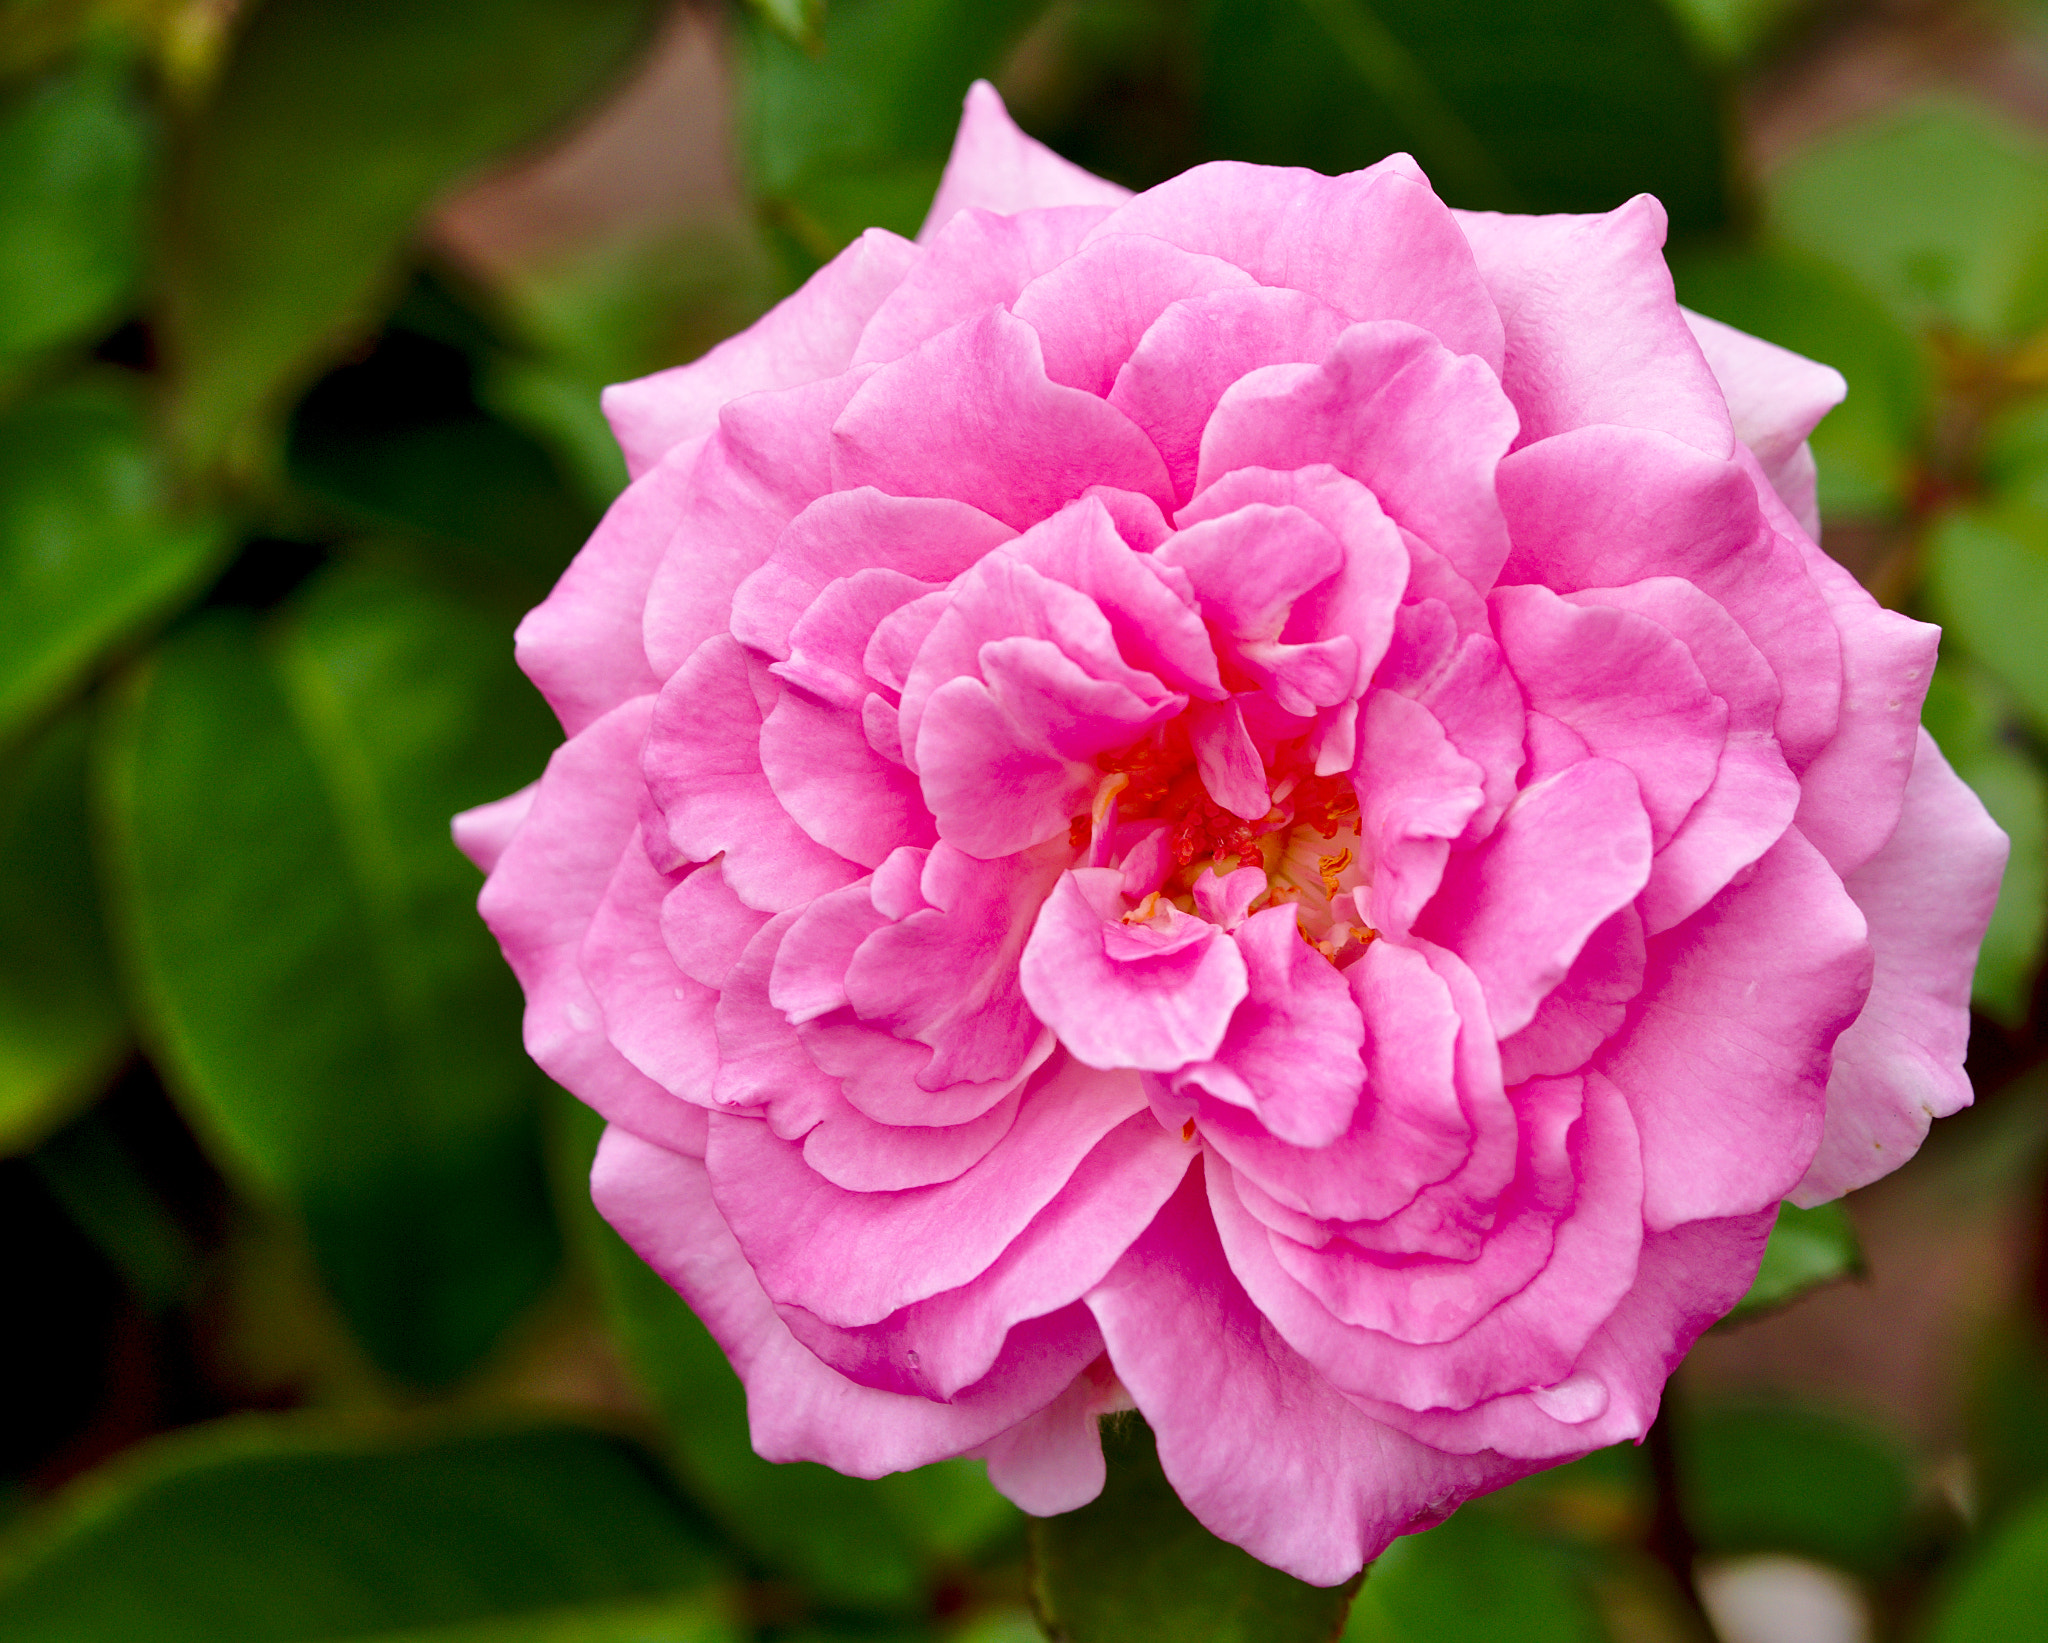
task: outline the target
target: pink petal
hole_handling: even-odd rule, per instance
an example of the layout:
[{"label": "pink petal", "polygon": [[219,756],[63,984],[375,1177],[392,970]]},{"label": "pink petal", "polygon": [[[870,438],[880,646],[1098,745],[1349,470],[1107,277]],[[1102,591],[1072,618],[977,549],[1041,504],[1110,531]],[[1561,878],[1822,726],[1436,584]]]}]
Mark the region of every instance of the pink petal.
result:
[{"label": "pink petal", "polygon": [[1018,964],[1038,908],[1071,855],[1062,846],[984,863],[944,843],[934,846],[924,865],[920,890],[929,907],[875,932],[861,944],[847,970],[846,987],[851,1006],[866,1022],[931,1046],[936,1054],[919,1081],[932,1091],[953,1083],[997,1080],[1015,1074],[1041,1033],[1019,987]]},{"label": "pink petal", "polygon": [[475,807],[453,817],[451,831],[456,846],[484,873],[489,874],[530,812],[538,783],[534,782],[499,800]]},{"label": "pink petal", "polygon": [[1092,240],[1076,254],[1035,278],[1010,305],[1013,313],[1038,333],[1051,380],[1105,397],[1142,336],[1170,303],[1216,291],[1254,287],[1252,276],[1222,260],[1183,251],[1161,240],[1142,234],[1114,234]]},{"label": "pink petal", "polygon": [[886,230],[870,229],[753,326],[692,362],[605,389],[602,406],[636,479],[676,447],[714,429],[721,406],[743,394],[798,386],[840,373],[851,363],[854,346],[870,316],[913,263],[916,254],[912,245]]},{"label": "pink petal", "polygon": [[923,1465],[972,1449],[1033,1415],[1069,1385],[1076,1368],[1019,1354],[1018,1373],[993,1377],[946,1404],[870,1390],[841,1377],[795,1341],[777,1315],[712,1201],[705,1165],[613,1127],[600,1145],[592,1175],[592,1194],[600,1211],[703,1319],[747,1387],[753,1447],[767,1460],[814,1460],[854,1476],[872,1477]]},{"label": "pink petal", "polygon": [[1404,154],[1366,169],[1333,178],[1303,170],[1221,162],[1201,165],[1136,197],[1107,219],[1094,234],[1141,233],[1232,263],[1263,284],[1306,292],[1357,321],[1397,320],[1431,332],[1455,353],[1476,355],[1495,374],[1503,359],[1501,322],[1457,223]]},{"label": "pink petal", "polygon": [[670,1093],[700,1104],[708,1104],[719,1061],[713,1018],[717,992],[685,975],[676,965],[663,938],[660,912],[676,880],[651,866],[636,830],[584,937],[577,960],[603,1015],[605,1036],[627,1059]]},{"label": "pink petal", "polygon": [[[830,1184],[853,1192],[891,1192],[916,1189],[953,1180],[986,1156],[1014,1126],[1020,1092],[1014,1091],[987,1111],[961,1124],[938,1127],[882,1125],[843,1101],[803,1137],[803,1159],[809,1167]],[[847,1364],[834,1364],[849,1373]]]},{"label": "pink petal", "polygon": [[762,723],[785,689],[762,662],[727,637],[713,637],[676,672],[656,702],[642,757],[648,789],[664,813],[669,847],[684,860],[707,860],[723,852],[725,882],[746,902],[768,912],[799,905],[860,876],[857,867],[809,838],[776,799],[762,765]]},{"label": "pink petal", "polygon": [[1484,1400],[1569,1377],[1591,1338],[1619,1307],[1634,1283],[1643,1235],[1641,1167],[1627,1103],[1595,1080],[1588,1083],[1584,1116],[1571,1133],[1571,1163],[1578,1185],[1568,1213],[1557,1219],[1548,1257],[1529,1281],[1495,1303],[1484,1286],[1470,1297],[1477,1307],[1460,1333],[1455,1298],[1470,1283],[1460,1261],[1411,1263],[1412,1290],[1385,1268],[1387,1299],[1409,1308],[1426,1298],[1450,1302],[1449,1311],[1428,1334],[1452,1330],[1451,1338],[1417,1344],[1377,1329],[1344,1322],[1276,1257],[1280,1240],[1243,1210],[1223,1173],[1210,1182],[1210,1205],[1234,1274],[1279,1333],[1341,1391],[1372,1400],[1391,1419],[1401,1410],[1468,1409]]},{"label": "pink petal", "polygon": [[528,818],[502,854],[479,898],[479,908],[526,993],[525,1041],[528,1052],[548,1075],[608,1118],[670,1145],[701,1145],[701,1115],[629,1063],[604,1035],[601,1010],[577,962],[584,936],[634,835],[639,807],[635,757],[649,718],[651,700],[643,696],[614,709],[557,749],[536,789]]},{"label": "pink petal", "polygon": [[[1173,689],[1218,701],[1225,693],[1213,648],[1201,617],[1165,574],[1166,559],[1128,547],[1105,496],[1093,491],[1013,541],[1004,551],[1045,577],[1088,596],[1108,622],[1117,652],[1134,668],[1150,672]],[[1158,515],[1149,498],[1125,498]],[[1153,545],[1169,536],[1163,518]]]},{"label": "pink petal", "polygon": [[811,1060],[801,1036],[772,998],[774,965],[784,940],[801,914],[789,910],[767,921],[746,945],[721,986],[714,1016],[720,1062],[711,1094],[715,1107],[755,1109],[752,1119],[766,1116],[766,1127],[785,1140],[799,1138],[844,1102],[837,1080]]},{"label": "pink petal", "polygon": [[1278,1139],[1305,1148],[1322,1148],[1345,1133],[1360,1100],[1366,1072],[1360,1053],[1365,1027],[1345,981],[1328,961],[1301,938],[1293,907],[1281,904],[1252,916],[1233,935],[1247,965],[1248,991],[1214,1060],[1192,1066],[1175,1075],[1176,1086],[1191,1085],[1253,1112]]},{"label": "pink petal", "polygon": [[1969,1105],[1972,1089],[1963,1068],[1969,1030],[1969,995],[1977,948],[1996,901],[2008,843],[1972,791],[1957,779],[1924,729],[1893,836],[1845,881],[1848,891],[1866,917],[1876,958],[1870,997],[1854,1023],[1836,1041],[1827,1091],[1826,1133],[1810,1167],[1791,1196],[1802,1205],[1823,1202],[1890,1172],[1916,1151],[1932,1120]]},{"label": "pink petal", "polygon": [[1541,584],[1561,593],[1622,585],[1655,576],[1677,576],[1693,583],[1730,613],[1769,663],[1783,691],[1775,729],[1788,762],[1800,772],[1835,733],[1841,700],[1841,643],[1834,620],[1796,544],[1768,527],[1755,486],[1738,463],[1717,460],[1667,435],[1613,427],[1591,427],[1518,449],[1498,469],[1499,494],[1516,545],[1502,581]]},{"label": "pink petal", "polygon": [[874,751],[856,713],[816,701],[798,690],[785,691],[761,723],[758,746],[761,771],[787,817],[827,851],[872,869],[899,847],[933,844],[938,835],[914,776]]},{"label": "pink petal", "polygon": [[1648,878],[1651,864],[1650,830],[1632,777],[1622,765],[1596,757],[1522,791],[1484,847],[1455,855],[1438,892],[1418,922],[1418,933],[1456,950],[1480,979],[1496,1035],[1505,1038],[1529,1024],[1542,1000],[1566,977],[1595,928],[1634,899]]},{"label": "pink petal", "polygon": [[1838,371],[1704,316],[1680,310],[1728,402],[1736,438],[1749,447],[1772,486],[1808,534],[1818,540],[1820,527],[1811,457],[1804,444],[1821,418],[1844,398],[1848,387]]},{"label": "pink petal", "polygon": [[1483,800],[1480,768],[1455,748],[1431,712],[1416,701],[1381,690],[1368,699],[1361,719],[1358,757],[1351,776],[1361,807],[1359,831],[1374,868],[1368,908],[1372,926],[1383,934],[1405,934],[1423,905],[1436,891],[1448,857],[1448,841],[1458,837]]},{"label": "pink petal", "polygon": [[689,490],[705,441],[701,436],[676,447],[621,493],[544,601],[526,614],[515,631],[515,653],[522,670],[535,682],[571,736],[627,699],[658,691],[661,680],[650,663],[643,644],[643,613],[651,583],[688,500]]},{"label": "pink petal", "polygon": [[1224,394],[1202,437],[1197,490],[1238,467],[1294,468],[1325,461],[1369,487],[1389,517],[1427,542],[1477,588],[1490,587],[1508,553],[1509,541],[1495,494],[1493,472],[1515,437],[1516,417],[1492,372],[1479,359],[1452,353],[1434,336],[1403,323],[1381,322],[1352,326],[1316,366],[1270,366],[1241,379]]},{"label": "pink petal", "polygon": [[1843,671],[1840,721],[1835,736],[1803,772],[1797,818],[1799,826],[1839,874],[1849,875],[1874,855],[1892,833],[1915,757],[1922,700],[1932,675],[1940,629],[1882,608],[1845,570],[1809,543],[1801,544],[1810,574],[1826,600],[1840,634]]},{"label": "pink petal", "polygon": [[863,372],[780,392],[756,394],[728,405],[690,476],[682,510],[646,595],[642,627],[647,658],[657,677],[666,681],[708,637],[728,633],[735,591],[765,561],[789,522],[832,486],[828,453],[830,423],[864,380]]},{"label": "pink petal", "polygon": [[1193,1163],[1195,1151],[1141,1112],[1111,1130],[1079,1164],[1066,1184],[981,1274],[963,1286],[910,1304],[873,1325],[843,1330],[809,1317],[792,1317],[792,1327],[825,1361],[864,1384],[944,1399],[981,1380],[996,1364],[1010,1333],[1029,1320],[1059,1314],[1104,1277],[1126,1248],[1143,1232]]},{"label": "pink petal", "polygon": [[[1212,1533],[1313,1584],[1332,1585],[1347,1579],[1398,1535],[1431,1526],[1467,1498],[1509,1481],[1521,1468],[1494,1456],[1458,1457],[1431,1449],[1374,1420],[1340,1394],[1283,1341],[1238,1285],[1222,1255],[1199,1178],[1192,1176],[1089,1299],[1116,1371],[1156,1435],[1161,1463],[1178,1496]],[[1187,1350],[1190,1339],[1205,1343],[1200,1353]]]},{"label": "pink petal", "polygon": [[930,239],[902,281],[872,317],[853,355],[856,365],[896,361],[949,328],[996,309],[1006,309],[1035,278],[1069,259],[1109,208],[1100,206],[1068,206],[1005,216],[973,207],[957,213]]},{"label": "pink petal", "polygon": [[896,495],[950,495],[1020,530],[1046,517],[1093,485],[1107,484],[1170,502],[1171,483],[1149,439],[1119,411],[1094,396],[1046,378],[1035,332],[1000,308],[934,337],[909,355],[879,369],[852,397],[833,428],[833,486],[843,489],[868,483]]},{"label": "pink petal", "polygon": [[707,1160],[715,1197],[762,1283],[777,1301],[801,1307],[828,1324],[847,1329],[879,1323],[901,1308],[967,1284],[985,1272],[1063,1188],[1096,1145],[1146,1104],[1135,1074],[1103,1075],[1065,1060],[1027,1092],[1014,1125],[986,1157],[952,1181],[902,1192],[859,1193],[832,1186],[805,1165],[800,1149],[754,1118],[712,1114]]},{"label": "pink petal", "polygon": [[1615,606],[1571,604],[1538,587],[1497,588],[1492,597],[1503,649],[1532,709],[1568,725],[1596,756],[1618,761],[1635,776],[1659,847],[1672,836],[1713,781],[1727,737],[1728,705],[1710,690],[1692,654],[1658,623]]},{"label": "pink petal", "polygon": [[744,644],[779,659],[787,656],[791,630],[828,585],[871,568],[890,569],[927,583],[945,584],[1016,533],[979,511],[948,499],[891,497],[868,486],[827,493],[811,503],[784,528],[765,561],[736,588],[729,631]]},{"label": "pink petal", "polygon": [[1727,1312],[1752,1284],[1776,1212],[1774,1208],[1746,1217],[1691,1223],[1643,1239],[1633,1287],[1579,1356],[1567,1381],[1500,1397],[1464,1410],[1407,1411],[1394,1406],[1381,1411],[1414,1437],[1456,1453],[1501,1453],[1548,1464],[1618,1442],[1640,1440],[1655,1418],[1665,1381],[1701,1332]]},{"label": "pink petal", "polygon": [[1598,1066],[1627,1094],[1643,1136],[1646,1177],[1645,1220],[1652,1229],[1759,1212],[1786,1194],[1799,1181],[1821,1138],[1829,1051],[1868,994],[1871,958],[1863,917],[1817,851],[1793,828],[1746,875],[1690,920],[1651,943],[1645,986],[1628,1032],[1610,1044]]},{"label": "pink petal", "polygon": [[1107,398],[1149,436],[1168,466],[1177,500],[1193,495],[1203,432],[1228,387],[1250,372],[1274,364],[1319,362],[1351,322],[1342,312],[1302,292],[1261,286],[1184,300],[1169,305],[1141,338],[1119,371]]},{"label": "pink petal", "polygon": [[1115,204],[1129,198],[1129,191],[1086,172],[1021,132],[1010,119],[999,95],[986,81],[976,80],[966,95],[963,117],[940,186],[918,238],[925,242],[959,210],[971,207],[1006,213],[1063,205]]},{"label": "pink petal", "polygon": [[1036,1016],[1053,1029],[1069,1052],[1089,1066],[1167,1071],[1216,1057],[1234,1011],[1247,992],[1246,965],[1234,941],[1214,926],[1167,908],[1156,926],[1121,926],[1113,909],[1120,904],[1120,876],[1111,870],[1085,869],[1063,875],[1047,897],[1023,954],[1019,971],[1023,992]]},{"label": "pink petal", "polygon": [[1600,216],[1456,214],[1507,329],[1507,363],[1502,380],[1522,419],[1521,445],[1591,424],[1616,424],[1665,432],[1718,459],[1731,454],[1733,439],[1726,402],[1678,306],[1662,254],[1667,218],[1657,200],[1641,194],[1615,210]]}]

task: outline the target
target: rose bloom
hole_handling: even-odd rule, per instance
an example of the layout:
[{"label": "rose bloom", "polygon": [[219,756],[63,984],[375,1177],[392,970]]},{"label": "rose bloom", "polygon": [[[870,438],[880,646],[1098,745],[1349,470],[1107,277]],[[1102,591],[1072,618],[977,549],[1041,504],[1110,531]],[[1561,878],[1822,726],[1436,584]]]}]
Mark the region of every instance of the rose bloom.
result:
[{"label": "rose bloom", "polygon": [[527,993],[526,1043],[541,1067],[610,1120],[592,1178],[598,1207],[701,1316],[743,1377],[758,1452],[869,1476],[967,1454],[1030,1513],[1077,1508],[1103,1484],[1097,1415],[1136,1406],[1183,1501],[1213,1533],[1306,1580],[1330,1584],[1480,1490],[1646,1431],[1673,1365],[1751,1283],[1780,1199],[1814,1205],[1893,1170],[1970,1091],[1962,1073],[1972,961],[1996,893],[2006,841],[1917,724],[1938,632],[1881,607],[1818,549],[1809,429],[1844,390],[1836,373],[1678,308],[1649,197],[1599,217],[1453,213],[1405,156],[1347,176],[1212,163],[1135,197],[1037,146],[978,85],[919,241],[871,230],[759,323],[692,364],[610,390],[605,405],[636,477],[517,642],[569,736],[535,787],[458,820],[461,844],[490,874],[480,905]]}]

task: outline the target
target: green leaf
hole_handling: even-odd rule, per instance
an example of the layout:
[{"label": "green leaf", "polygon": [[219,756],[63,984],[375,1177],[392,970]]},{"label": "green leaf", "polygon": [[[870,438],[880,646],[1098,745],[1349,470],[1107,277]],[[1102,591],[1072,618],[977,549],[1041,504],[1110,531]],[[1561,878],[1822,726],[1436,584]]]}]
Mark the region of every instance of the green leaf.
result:
[{"label": "green leaf", "polygon": [[1863,1258],[1855,1229],[1843,1205],[1838,1201],[1808,1209],[1787,1202],[1781,1204],[1754,1283],[1725,1321],[1738,1322],[1778,1308],[1815,1288],[1863,1272]]},{"label": "green leaf", "polygon": [[1905,509],[1914,475],[1914,460],[1930,404],[1929,368],[1922,347],[1861,284],[1835,267],[1787,246],[1681,251],[1671,258],[1680,300],[1693,309],[1840,370],[1849,385],[1846,400],[1823,419],[1813,436],[1822,512],[1829,515],[1893,515]]},{"label": "green leaf", "polygon": [[1338,1635],[1357,1582],[1333,1588],[1312,1587],[1211,1536],[1181,1503],[1160,1468],[1152,1434],[1140,1417],[1130,1413],[1103,1422],[1102,1437],[1109,1475],[1098,1499],[1072,1513],[1032,1522],[1032,1599],[1051,1637],[1067,1643],[1319,1643]]},{"label": "green leaf", "polygon": [[2048,251],[2048,149],[2000,117],[1974,104],[1942,101],[1922,104],[1826,139],[1793,158],[1767,184],[1769,216],[1788,241],[1853,273],[1913,328],[1948,327],[1987,341],[2018,336],[2048,318],[2041,281],[2043,253]]},{"label": "green leaf", "polygon": [[19,93],[0,110],[0,361],[87,336],[112,324],[133,294],[143,265],[144,206],[154,164],[154,131],[121,63],[94,59]]},{"label": "green leaf", "polygon": [[45,1185],[79,1227],[89,1235],[151,1313],[164,1313],[188,1297],[199,1275],[199,1253],[146,1180],[122,1142],[98,1113],[89,1113],[47,1141],[30,1159]]},{"label": "green leaf", "polygon": [[1704,1551],[1726,1553],[1773,1551],[1809,1556],[1860,1574],[1882,1575],[1896,1565],[1906,1546],[1914,1484],[1908,1456],[1884,1436],[1840,1415],[1785,1404],[1700,1409],[1678,1427],[1679,1481],[1687,1518]]},{"label": "green leaf", "polygon": [[2043,1494],[1964,1564],[1937,1609],[1923,1636],[1930,1643],[2037,1643],[2048,1638],[2048,1493]]},{"label": "green leaf", "polygon": [[1995,909],[1981,948],[1973,988],[1973,1004],[2015,1029],[2023,1026],[2030,1008],[2033,981],[2048,928],[2048,778],[2024,749],[2009,698],[1981,669],[1946,660],[1936,670],[1923,708],[1923,721],[1958,774],[1976,793],[2011,840],[2011,852]]},{"label": "green leaf", "polygon": [[560,1102],[563,1191],[584,1248],[595,1266],[613,1334],[662,1417],[679,1473],[692,1494],[758,1563],[805,1584],[829,1603],[902,1612],[922,1608],[933,1565],[969,1560],[1015,1531],[1020,1514],[990,1488],[980,1462],[949,1462],[873,1481],[857,1480],[811,1463],[771,1464],[754,1455],[748,1433],[744,1391],[723,1352],[688,1307],[589,1207],[587,1178],[601,1120],[565,1098]]},{"label": "green leaf", "polygon": [[787,39],[809,51],[816,52],[823,47],[822,33],[825,11],[825,0],[747,0],[755,11]]},{"label": "green leaf", "polygon": [[[572,1605],[616,1604],[702,1590],[723,1572],[701,1529],[639,1452],[612,1436],[564,1425],[455,1435],[357,1430],[305,1418],[245,1417],[161,1441],[88,1478],[16,1542],[0,1590],[0,1631],[14,1643],[285,1643],[370,1637],[523,1616],[539,1620]],[[506,1639],[571,1639],[578,1633],[542,1630],[457,1631],[447,1643]]]},{"label": "green leaf", "polygon": [[521,1051],[519,993],[475,911],[476,875],[448,843],[448,816],[530,780],[558,735],[545,709],[516,673],[500,626],[450,598],[385,573],[343,568],[317,580],[263,632],[247,612],[214,611],[173,636],[131,682],[105,742],[101,782],[126,944],[156,1055],[198,1131],[237,1177],[302,1209],[323,1271],[355,1329],[386,1370],[416,1382],[444,1382],[466,1369],[549,1277],[555,1249],[538,1149],[537,1095],[545,1083]]},{"label": "green leaf", "polygon": [[1674,9],[1698,41],[1717,58],[1735,62],[1748,57],[1769,40],[1783,24],[1803,10],[1801,0],[1674,0]]},{"label": "green leaf", "polygon": [[1583,1580],[1558,1545],[1521,1532],[1482,1509],[1462,1509],[1438,1528],[1396,1540],[1371,1567],[1342,1636],[1346,1643],[1494,1643],[1511,1637],[1517,1643],[1604,1643],[1607,1634]]},{"label": "green leaf", "polygon": [[110,647],[190,591],[217,567],[225,539],[218,520],[181,517],[173,511],[151,446],[142,407],[128,384],[111,375],[95,375],[19,402],[0,418],[0,743],[70,690]]},{"label": "green leaf", "polygon": [[1926,581],[1927,594],[1952,646],[1959,644],[1990,670],[2026,710],[2037,728],[2048,728],[2048,515],[2017,506],[1952,513],[1939,521],[1929,536]]},{"label": "green leaf", "polygon": [[0,1154],[34,1146],[104,1084],[128,1049],[128,1032],[103,929],[88,846],[86,787],[87,714],[80,710],[66,716],[0,769]]},{"label": "green leaf", "polygon": [[1979,1344],[1971,1369],[1968,1420],[1971,1468],[1978,1528],[2003,1520],[2038,1491],[2048,1490],[2048,1423],[2041,1420],[2041,1410],[2048,1405],[2048,1331],[2033,1310],[2022,1303],[1991,1322]]},{"label": "green leaf", "polygon": [[775,29],[755,21],[741,31],[742,133],[752,182],[774,220],[813,258],[822,261],[871,225],[914,233],[932,199],[972,80],[992,73],[1048,0],[833,0],[826,22],[823,52],[813,59]]},{"label": "green leaf", "polygon": [[1666,7],[1657,0],[1514,0],[1482,7],[1442,5],[1438,0],[1206,0],[1201,47],[1203,144],[1212,155],[1273,164],[1308,165],[1333,174],[1371,163],[1393,150],[1410,149],[1443,195],[1457,205],[1545,211],[1605,211],[1643,190],[1659,195],[1679,232],[1715,229],[1728,218],[1720,89]]},{"label": "green leaf", "polygon": [[181,374],[178,429],[186,447],[209,457],[229,444],[252,412],[276,403],[366,322],[420,211],[452,183],[501,151],[551,129],[612,80],[666,9],[655,0],[361,0],[341,8],[321,0],[270,0],[239,35],[218,87],[190,133],[174,178],[165,314],[171,358]]},{"label": "green leaf", "polygon": [[349,1643],[742,1643],[748,1635],[727,1615],[729,1605],[711,1598],[690,1599],[555,1611],[542,1615],[377,1634],[374,1638],[351,1639]]}]

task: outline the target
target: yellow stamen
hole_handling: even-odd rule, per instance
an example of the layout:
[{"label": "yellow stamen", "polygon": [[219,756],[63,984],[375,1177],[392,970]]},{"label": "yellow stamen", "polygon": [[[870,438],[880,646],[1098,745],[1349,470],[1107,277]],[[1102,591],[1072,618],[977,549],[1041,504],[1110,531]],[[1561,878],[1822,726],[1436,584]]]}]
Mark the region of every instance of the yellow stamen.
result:
[{"label": "yellow stamen", "polygon": [[1349,847],[1344,847],[1335,854],[1318,856],[1318,871],[1327,896],[1333,901],[1339,893],[1339,881],[1341,874],[1353,864],[1353,854]]},{"label": "yellow stamen", "polygon": [[1182,1125],[1181,1137],[1184,1142],[1193,1142],[1196,1130],[1196,1123],[1191,1117]]}]

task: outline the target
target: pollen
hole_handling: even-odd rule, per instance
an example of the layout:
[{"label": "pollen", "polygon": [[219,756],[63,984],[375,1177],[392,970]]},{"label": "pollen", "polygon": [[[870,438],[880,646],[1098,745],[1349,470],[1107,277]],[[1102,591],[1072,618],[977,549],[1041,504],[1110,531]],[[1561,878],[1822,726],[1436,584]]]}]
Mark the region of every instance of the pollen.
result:
[{"label": "pollen", "polygon": [[1190,1118],[1184,1122],[1181,1131],[1181,1138],[1183,1142],[1190,1143],[1194,1140],[1196,1129],[1195,1119]]},{"label": "pollen", "polygon": [[1353,864],[1353,853],[1349,847],[1345,847],[1332,854],[1318,856],[1318,872],[1327,897],[1334,901],[1338,894],[1340,876]]}]

